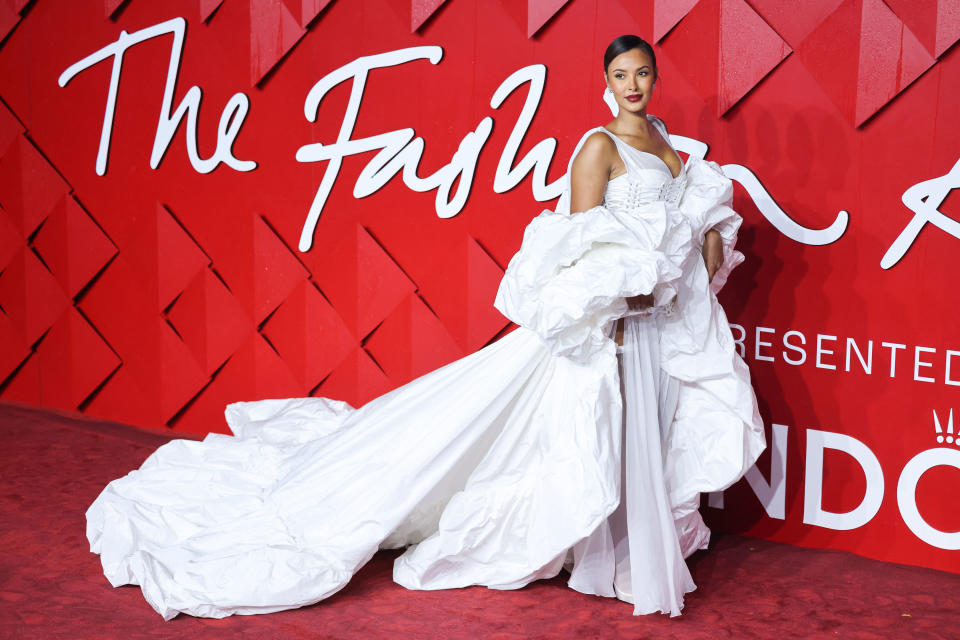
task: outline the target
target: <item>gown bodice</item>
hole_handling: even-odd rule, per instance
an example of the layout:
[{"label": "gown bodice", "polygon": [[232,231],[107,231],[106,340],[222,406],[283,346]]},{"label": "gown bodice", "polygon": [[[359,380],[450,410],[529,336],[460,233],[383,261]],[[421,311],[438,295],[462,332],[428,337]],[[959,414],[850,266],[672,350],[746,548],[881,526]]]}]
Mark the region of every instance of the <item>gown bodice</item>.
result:
[{"label": "gown bodice", "polygon": [[[627,172],[608,181],[605,192],[603,204],[609,208],[630,211],[649,203],[661,201],[677,206],[681,200],[686,182],[686,166],[682,164],[680,174],[674,178],[670,169],[662,159],[655,154],[633,148],[604,127],[597,127],[594,131],[602,132],[608,135],[615,143],[626,168]],[[661,128],[660,121],[654,117],[649,117],[666,141],[670,141],[665,128]]]}]

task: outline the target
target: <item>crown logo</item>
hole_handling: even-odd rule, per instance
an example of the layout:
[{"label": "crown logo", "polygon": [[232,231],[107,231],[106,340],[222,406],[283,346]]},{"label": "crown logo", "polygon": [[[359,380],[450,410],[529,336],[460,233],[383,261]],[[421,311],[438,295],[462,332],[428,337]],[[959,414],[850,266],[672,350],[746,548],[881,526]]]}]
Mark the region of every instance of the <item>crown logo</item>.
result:
[{"label": "crown logo", "polygon": [[935,409],[933,411],[934,426],[936,434],[936,441],[939,443],[948,443],[948,444],[956,442],[957,446],[960,446],[960,438],[954,438],[954,427],[953,410],[951,407],[946,428],[946,435],[944,435],[944,430],[940,422],[939,418]]}]

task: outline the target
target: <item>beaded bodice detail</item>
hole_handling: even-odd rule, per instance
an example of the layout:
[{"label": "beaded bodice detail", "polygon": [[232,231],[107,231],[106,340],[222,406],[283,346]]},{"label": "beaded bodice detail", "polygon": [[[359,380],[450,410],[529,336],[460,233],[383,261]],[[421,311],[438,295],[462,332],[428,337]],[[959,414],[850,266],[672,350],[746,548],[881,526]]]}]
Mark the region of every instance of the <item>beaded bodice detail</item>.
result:
[{"label": "beaded bodice detail", "polygon": [[[604,205],[612,209],[631,210],[654,201],[663,201],[676,206],[682,197],[686,182],[686,166],[682,167],[680,174],[674,178],[670,169],[662,159],[654,154],[633,148],[603,127],[596,129],[607,133],[614,141],[628,172],[608,181],[604,197]],[[665,128],[661,128],[657,120],[651,119],[658,128],[665,140],[669,141]]]},{"label": "beaded bodice detail", "polygon": [[623,209],[630,210],[655,201],[663,201],[677,206],[681,198],[685,184],[685,176],[682,172],[677,178],[668,178],[664,179],[643,174],[639,179],[632,176],[628,172],[608,182],[604,198],[604,205],[612,209]]}]

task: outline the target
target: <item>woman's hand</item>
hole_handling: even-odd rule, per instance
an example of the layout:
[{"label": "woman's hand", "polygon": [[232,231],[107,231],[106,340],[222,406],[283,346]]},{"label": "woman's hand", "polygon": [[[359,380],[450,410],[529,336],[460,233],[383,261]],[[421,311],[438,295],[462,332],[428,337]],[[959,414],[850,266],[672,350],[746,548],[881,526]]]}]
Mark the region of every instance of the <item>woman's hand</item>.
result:
[{"label": "woman's hand", "polygon": [[707,271],[709,281],[712,281],[715,274],[723,262],[723,254],[722,241],[719,232],[712,229],[705,234],[704,243],[702,249],[702,255]]},{"label": "woman's hand", "polygon": [[653,295],[651,293],[646,295],[642,295],[627,297],[626,299],[629,309],[633,311],[641,311],[652,307],[654,303]]}]

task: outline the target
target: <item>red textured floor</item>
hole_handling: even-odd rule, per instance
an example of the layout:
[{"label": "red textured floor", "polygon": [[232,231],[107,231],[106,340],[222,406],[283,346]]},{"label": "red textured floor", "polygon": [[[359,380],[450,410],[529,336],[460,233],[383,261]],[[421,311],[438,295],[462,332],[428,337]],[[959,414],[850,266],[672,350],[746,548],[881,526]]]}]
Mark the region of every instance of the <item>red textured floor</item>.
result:
[{"label": "red textured floor", "polygon": [[462,638],[479,639],[576,638],[960,638],[960,619],[956,605],[960,575],[879,562],[840,552],[810,550],[731,535],[717,536],[711,551],[697,554],[690,562],[699,590],[687,596],[685,613],[675,620],[662,616],[633,617],[626,603],[575,593],[559,578],[507,593],[479,588],[433,592],[408,591],[390,581],[393,553],[380,552],[341,593],[313,607],[267,615],[205,620],[182,616],[166,623],[142,600],[138,587],[111,588],[101,574],[97,556],[89,553],[84,534],[84,510],[108,481],[136,467],[167,436],[16,405],[0,404],[0,514],[0,637],[5,638],[265,638]]}]

